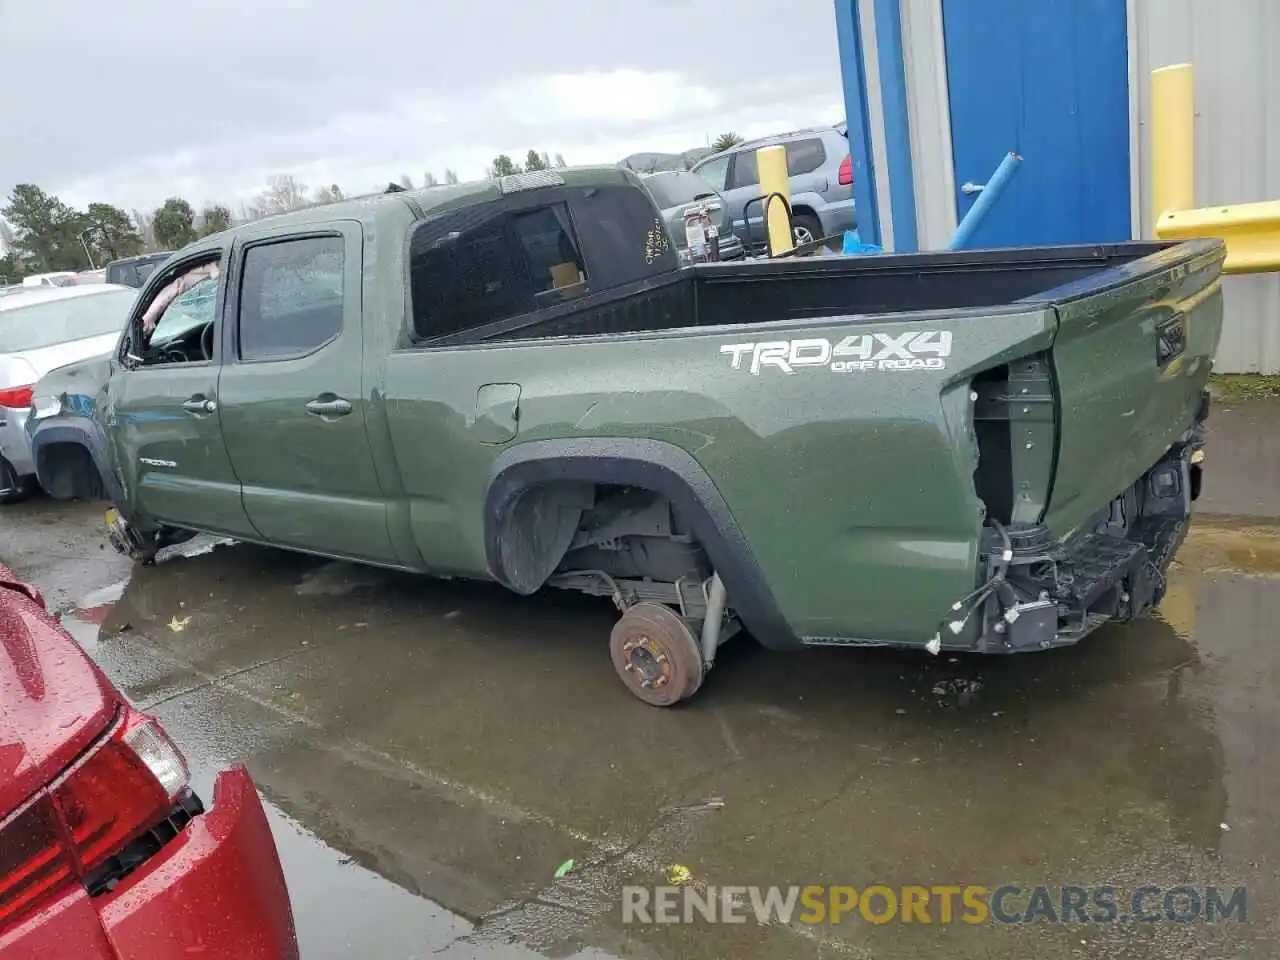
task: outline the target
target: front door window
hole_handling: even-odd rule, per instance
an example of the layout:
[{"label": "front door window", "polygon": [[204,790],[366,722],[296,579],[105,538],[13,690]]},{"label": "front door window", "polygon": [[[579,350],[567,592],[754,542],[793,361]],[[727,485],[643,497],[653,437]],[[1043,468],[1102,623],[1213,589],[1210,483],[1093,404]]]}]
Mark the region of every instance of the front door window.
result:
[{"label": "front door window", "polygon": [[212,361],[217,313],[217,293],[220,271],[218,262],[210,262],[186,270],[161,289],[143,312],[140,322],[135,330],[139,346],[130,350],[139,367],[178,363],[199,363]]}]

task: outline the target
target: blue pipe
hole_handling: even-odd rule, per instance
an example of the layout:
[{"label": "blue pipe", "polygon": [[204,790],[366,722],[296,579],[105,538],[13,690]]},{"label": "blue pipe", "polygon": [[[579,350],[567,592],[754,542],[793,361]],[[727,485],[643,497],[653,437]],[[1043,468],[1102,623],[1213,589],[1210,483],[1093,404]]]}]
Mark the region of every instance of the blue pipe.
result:
[{"label": "blue pipe", "polygon": [[871,0],[835,0],[838,51],[840,56],[848,139],[853,170],[854,210],[859,233],[866,243],[880,244],[880,213],[878,209],[875,172],[868,105],[864,80],[865,66],[858,5]]},{"label": "blue pipe", "polygon": [[1020,167],[1022,156],[1010,151],[1003,159],[988,183],[983,187],[976,200],[957,227],[948,246],[951,251],[963,248],[970,239],[991,208],[998,200]]}]

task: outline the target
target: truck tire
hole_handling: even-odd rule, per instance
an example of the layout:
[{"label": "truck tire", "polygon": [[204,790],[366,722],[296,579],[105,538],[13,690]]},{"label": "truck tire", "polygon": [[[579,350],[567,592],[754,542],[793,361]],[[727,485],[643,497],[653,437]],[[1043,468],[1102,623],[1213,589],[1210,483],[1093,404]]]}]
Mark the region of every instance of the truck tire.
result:
[{"label": "truck tire", "polygon": [[651,706],[666,707],[693,696],[701,685],[704,673],[699,641],[687,623],[670,608],[658,603],[645,601],[631,606],[614,626],[610,640],[611,659],[620,678],[631,693]]}]

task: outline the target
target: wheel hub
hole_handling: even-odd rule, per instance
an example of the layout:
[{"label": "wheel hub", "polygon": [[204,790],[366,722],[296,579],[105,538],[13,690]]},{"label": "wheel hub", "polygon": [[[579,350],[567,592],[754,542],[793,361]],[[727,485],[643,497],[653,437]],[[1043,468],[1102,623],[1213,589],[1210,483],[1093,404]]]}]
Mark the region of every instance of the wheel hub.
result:
[{"label": "wheel hub", "polygon": [[631,693],[653,706],[668,707],[694,694],[702,682],[703,668],[698,642],[688,624],[669,608],[661,604],[643,601],[630,606],[615,626],[610,637],[610,655],[614,668]]},{"label": "wheel hub", "polygon": [[631,639],[624,643],[622,651],[626,664],[624,669],[643,689],[659,689],[669,683],[673,672],[670,657],[660,644],[645,634]]}]

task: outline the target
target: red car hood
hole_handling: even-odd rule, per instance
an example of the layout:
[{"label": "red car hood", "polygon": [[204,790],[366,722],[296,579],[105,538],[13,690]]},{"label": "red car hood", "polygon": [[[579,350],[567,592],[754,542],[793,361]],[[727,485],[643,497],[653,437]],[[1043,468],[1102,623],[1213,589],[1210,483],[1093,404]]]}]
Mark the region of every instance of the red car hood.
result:
[{"label": "red car hood", "polygon": [[109,725],[122,702],[120,696],[74,640],[46,610],[39,593],[17,580],[13,573],[0,564],[0,819],[7,815],[70,765]]}]

